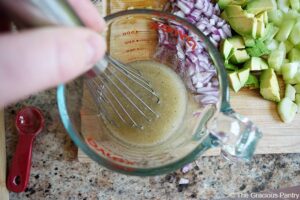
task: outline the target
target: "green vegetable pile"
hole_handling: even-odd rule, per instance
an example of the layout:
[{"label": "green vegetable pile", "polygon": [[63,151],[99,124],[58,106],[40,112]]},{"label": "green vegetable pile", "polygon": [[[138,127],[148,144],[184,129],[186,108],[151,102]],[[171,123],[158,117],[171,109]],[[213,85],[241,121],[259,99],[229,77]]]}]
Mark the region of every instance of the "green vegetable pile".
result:
[{"label": "green vegetable pile", "polygon": [[[228,72],[228,76],[230,83],[232,89],[237,93],[242,87],[255,88],[259,88],[262,97],[271,101],[278,102],[278,112],[282,120],[287,123],[293,120],[297,112],[300,112],[300,0],[219,0],[218,3],[222,11],[221,15],[230,25],[235,32],[233,37],[222,41],[220,50],[225,60],[225,66]],[[281,99],[278,79],[281,75],[285,83],[285,96]]]}]

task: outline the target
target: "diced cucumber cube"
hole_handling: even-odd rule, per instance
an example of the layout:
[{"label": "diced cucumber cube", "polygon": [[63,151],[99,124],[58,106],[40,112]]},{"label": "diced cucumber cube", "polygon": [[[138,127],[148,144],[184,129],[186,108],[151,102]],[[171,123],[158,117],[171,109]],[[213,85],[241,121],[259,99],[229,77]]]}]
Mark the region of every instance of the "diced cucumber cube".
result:
[{"label": "diced cucumber cube", "polygon": [[288,54],[288,59],[292,62],[300,62],[300,50],[295,48],[293,48]]},{"label": "diced cucumber cube", "polygon": [[264,37],[261,39],[266,40],[272,40],[279,30],[279,28],[275,26],[271,23],[270,23],[266,25],[266,28]]},{"label": "diced cucumber cube", "polygon": [[287,40],[283,43],[285,44],[286,53],[288,53],[294,46],[292,43]]},{"label": "diced cucumber cube", "polygon": [[300,44],[300,21],[296,23],[291,32],[289,36],[289,40],[295,45]]},{"label": "diced cucumber cube", "polygon": [[294,63],[296,62],[292,63],[287,63],[283,65],[282,66],[282,71],[283,79],[286,81],[291,81],[295,76],[298,70],[298,63]]},{"label": "diced cucumber cube", "polygon": [[267,48],[271,51],[275,50],[276,49],[277,49],[279,44],[276,40],[272,39],[273,40],[269,40],[265,42]]},{"label": "diced cucumber cube", "polygon": [[292,9],[296,11],[298,11],[300,8],[300,1],[298,0],[290,0],[290,4]]},{"label": "diced cucumber cube", "polygon": [[297,11],[293,10],[289,10],[288,12],[283,14],[283,22],[288,19],[293,19],[297,21],[297,17],[298,19],[300,16],[300,15]]},{"label": "diced cucumber cube", "polygon": [[296,84],[294,87],[296,91],[297,94],[300,94],[300,84]]},{"label": "diced cucumber cube", "polygon": [[282,24],[277,34],[276,35],[276,40],[283,42],[288,38],[292,30],[295,23],[295,20],[291,19],[289,20],[285,20]]},{"label": "diced cucumber cube", "polygon": [[289,98],[290,100],[295,101],[296,90],[295,89],[292,85],[288,84],[287,83],[285,90],[285,97]]},{"label": "diced cucumber cube", "polygon": [[284,98],[279,102],[278,107],[278,111],[279,115],[284,122],[286,123],[290,123],[294,119],[298,109],[298,106],[292,101],[288,98]]},{"label": "diced cucumber cube", "polygon": [[277,4],[279,9],[283,11],[285,13],[287,13],[289,10],[289,0],[277,0]]},{"label": "diced cucumber cube", "polygon": [[286,55],[286,52],[284,43],[280,43],[280,44],[277,49],[270,53],[268,60],[269,67],[273,68],[275,71],[280,73],[281,71],[281,65],[282,65]]},{"label": "diced cucumber cube", "polygon": [[276,10],[268,11],[268,15],[269,21],[274,23],[276,26],[280,26],[283,20],[283,12],[280,10],[274,9]]}]

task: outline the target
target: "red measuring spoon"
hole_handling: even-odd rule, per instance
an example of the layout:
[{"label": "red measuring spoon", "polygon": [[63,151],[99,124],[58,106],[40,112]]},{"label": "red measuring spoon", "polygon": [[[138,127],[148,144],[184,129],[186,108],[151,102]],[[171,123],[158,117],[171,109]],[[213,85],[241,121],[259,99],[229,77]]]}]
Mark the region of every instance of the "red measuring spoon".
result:
[{"label": "red measuring spoon", "polygon": [[35,137],[40,133],[44,126],[44,118],[40,110],[36,108],[32,107],[26,107],[18,112],[15,123],[18,131],[19,135],[18,143],[16,149],[10,168],[7,180],[7,187],[10,191],[15,192],[23,192],[27,186],[29,178],[31,166],[32,146]]}]

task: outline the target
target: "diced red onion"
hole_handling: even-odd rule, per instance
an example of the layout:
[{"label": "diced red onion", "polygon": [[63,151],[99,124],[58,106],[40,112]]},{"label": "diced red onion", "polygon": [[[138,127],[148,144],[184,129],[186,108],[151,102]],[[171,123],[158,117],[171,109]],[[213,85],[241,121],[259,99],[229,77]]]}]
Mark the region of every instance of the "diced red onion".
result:
[{"label": "diced red onion", "polygon": [[[172,58],[177,54],[177,59],[174,63],[175,69],[184,79],[189,90],[196,94],[195,98],[201,105],[214,104],[218,101],[219,89],[219,84],[216,70],[208,53],[206,46],[200,38],[192,32],[187,30],[175,22],[168,23],[174,28],[181,32],[186,34],[196,42],[196,48],[194,48],[178,36],[165,35],[160,33],[158,34],[160,47],[158,48],[168,49],[169,54],[175,52],[173,55],[168,55]],[[218,46],[221,39],[224,39],[231,36],[231,31],[229,25],[224,20],[219,17],[220,13],[220,9],[218,5],[213,3],[208,0],[168,0],[171,4],[172,10],[171,12],[175,15],[186,19],[193,24],[205,35],[209,38],[213,45]]]},{"label": "diced red onion", "polygon": [[194,6],[193,4],[194,4],[193,2],[186,0],[178,0],[177,3],[177,7],[181,9],[182,12],[186,14],[190,14]]}]

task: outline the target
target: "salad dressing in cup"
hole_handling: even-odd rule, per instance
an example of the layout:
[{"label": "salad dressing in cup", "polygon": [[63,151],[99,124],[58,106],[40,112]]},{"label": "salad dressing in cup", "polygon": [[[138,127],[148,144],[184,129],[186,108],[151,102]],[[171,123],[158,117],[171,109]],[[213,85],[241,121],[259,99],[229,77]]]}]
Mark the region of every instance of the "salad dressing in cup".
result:
[{"label": "salad dressing in cup", "polygon": [[[64,125],[68,133],[77,146],[93,160],[111,170],[126,174],[143,176],[163,174],[173,171],[194,160],[208,149],[218,146],[222,148],[221,155],[232,160],[249,160],[253,154],[258,141],[262,134],[251,121],[233,111],[229,103],[229,91],[226,72],[223,65],[223,61],[218,51],[210,41],[196,27],[185,20],[176,16],[158,11],[141,9],[135,10],[122,11],[105,17],[108,27],[105,34],[109,48],[107,53],[117,60],[136,68],[151,82],[160,94],[161,104],[157,105],[157,111],[162,115],[145,126],[143,130],[135,130],[123,127],[119,121],[113,118],[110,122],[105,120],[99,115],[94,122],[100,129],[91,129],[83,134],[78,121],[79,119],[100,113],[96,105],[88,104],[91,113],[79,113],[83,105],[82,92],[85,81],[79,78],[68,84],[59,86],[57,92],[57,98],[60,115]],[[178,72],[176,67],[187,61],[178,54],[178,49],[171,48],[160,48],[160,39],[158,35],[162,31],[169,39],[175,38],[174,42],[185,42],[185,48],[197,49],[200,44],[207,51],[211,61],[216,70],[216,76],[218,80],[218,95],[215,103],[203,104],[199,103],[196,96],[189,88],[186,79],[179,80]],[[185,34],[184,30],[188,30],[189,34]],[[160,85],[159,81],[167,81]],[[156,77],[150,73],[157,73]],[[112,123],[118,124],[115,128]]]}]

